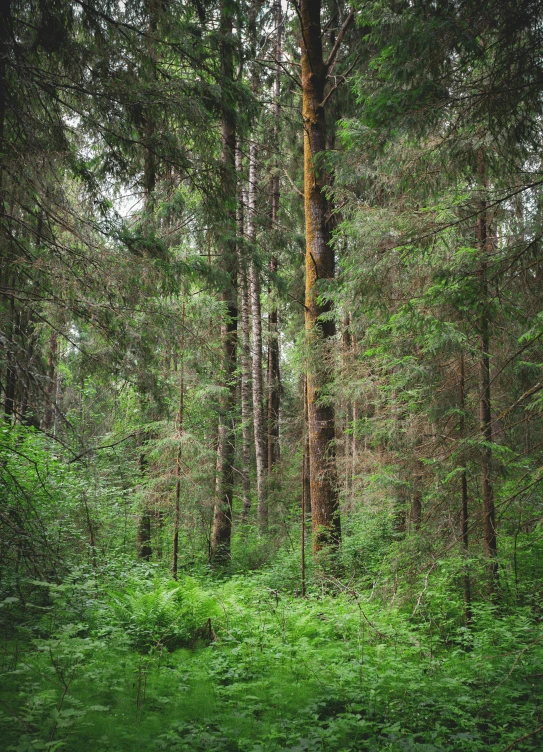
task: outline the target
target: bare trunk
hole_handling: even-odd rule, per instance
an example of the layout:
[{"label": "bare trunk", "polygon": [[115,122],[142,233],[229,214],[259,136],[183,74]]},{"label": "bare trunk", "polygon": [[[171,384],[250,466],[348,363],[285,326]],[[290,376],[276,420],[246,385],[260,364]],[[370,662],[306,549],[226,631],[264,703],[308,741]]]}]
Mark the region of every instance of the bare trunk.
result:
[{"label": "bare trunk", "polygon": [[[270,298],[273,304],[269,314],[268,325],[267,395],[267,464],[268,474],[272,473],[275,466],[280,457],[279,428],[280,398],[280,359],[277,303],[270,288]],[[271,275],[276,274],[278,265],[276,257],[272,257],[270,264]]]},{"label": "bare trunk", "polygon": [[[253,260],[250,262],[250,290],[252,321],[252,377],[253,419],[256,463],[257,499],[258,520],[260,531],[266,530],[268,520],[268,514],[266,494],[266,461],[265,430],[263,402],[262,345],[262,328],[259,272]],[[256,199],[257,177],[257,145],[254,139],[250,146],[249,172],[248,211],[248,239],[252,254],[255,254],[256,234]]]},{"label": "bare trunk", "polygon": [[[140,513],[137,524],[136,543],[136,552],[138,558],[149,561],[152,557],[151,536],[151,524],[152,512],[144,501],[144,506]],[[146,436],[142,442],[142,448],[140,452],[139,463],[140,474],[143,480],[147,476],[148,470],[148,462],[144,447],[148,440]]]},{"label": "bare trunk", "polygon": [[7,421],[11,420],[15,412],[15,402],[17,375],[16,357],[15,353],[16,347],[15,337],[16,323],[16,311],[14,299],[9,300],[9,313],[7,337],[8,341],[6,352],[6,380],[4,390],[4,417]]},{"label": "bare trunk", "polygon": [[151,538],[151,509],[145,508],[140,515],[138,523],[137,538],[137,548],[138,558],[148,561],[150,561],[152,555]]},{"label": "bare trunk", "polygon": [[307,386],[307,377],[304,375],[303,406],[304,415],[303,424],[303,488],[304,510],[304,514],[311,513],[312,504],[311,506],[310,465],[309,440],[308,419]]},{"label": "bare trunk", "polygon": [[327,69],[323,56],[319,0],[302,0],[299,7],[302,32],[302,112],[304,128],[304,199],[306,242],[306,263],[305,318],[306,336],[310,351],[307,379],[309,448],[313,541],[314,553],[327,544],[337,544],[340,539],[340,530],[336,462],[334,446],[334,408],[325,397],[325,390],[330,377],[328,361],[331,341],[335,333],[334,321],[320,318],[329,313],[332,306],[320,299],[319,281],[334,278],[334,253],[330,241],[330,230],[328,222],[328,204],[324,190],[327,182],[322,170],[315,169],[315,159],[326,150],[326,127],[323,103]]},{"label": "bare trunk", "polygon": [[[251,364],[250,339],[249,300],[246,257],[244,242],[245,191],[240,187],[238,198],[237,223],[238,251],[238,261],[240,269],[241,338],[240,358],[241,364],[241,409],[242,431],[242,462],[241,473],[243,506],[242,513],[242,522],[247,522],[251,507],[250,484],[251,449]],[[241,149],[238,143],[236,151],[236,171],[238,178],[238,184],[242,187],[242,156]]]},{"label": "bare trunk", "polygon": [[[144,197],[143,218],[145,225],[150,226],[154,223],[154,194],[156,183],[157,162],[155,156],[152,143],[155,132],[155,126],[154,113],[146,106],[143,116],[143,133],[144,157],[143,181]],[[150,560],[152,554],[151,541],[151,529],[153,512],[144,500],[145,505],[140,514],[137,535],[137,551],[140,558]],[[145,8],[147,13],[148,23],[146,38],[148,53],[152,68],[152,77],[156,80],[156,70],[155,66],[157,57],[153,42],[157,27],[159,7],[153,0],[147,0]],[[143,476],[147,473],[148,461],[143,448],[140,458],[140,468]],[[142,444],[147,444],[147,438]]]},{"label": "bare trunk", "polygon": [[173,546],[172,557],[172,577],[177,580],[178,564],[179,530],[180,524],[181,498],[182,460],[183,425],[184,417],[184,361],[185,339],[185,303],[183,303],[182,310],[182,328],[181,351],[181,359],[179,373],[179,400],[178,423],[178,444],[176,462],[176,482],[174,516]]},{"label": "bare trunk", "polygon": [[352,406],[352,427],[351,450],[352,454],[351,477],[351,487],[354,493],[355,485],[355,479],[357,471],[358,455],[357,423],[358,419],[358,407],[355,399]]},{"label": "bare trunk", "polygon": [[411,502],[410,515],[410,521],[413,529],[417,532],[420,528],[422,515],[422,492],[420,485],[421,480],[418,476],[415,480],[416,486],[414,490]]},{"label": "bare trunk", "polygon": [[[469,545],[469,515],[468,496],[467,469],[464,459],[464,465],[461,475],[461,494],[462,504],[461,525],[462,543],[464,556],[467,558]],[[462,352],[460,359],[460,381],[459,390],[461,415],[460,420],[460,427],[461,439],[465,440],[465,371],[464,356]],[[469,572],[466,567],[463,577],[464,603],[464,609],[466,626],[470,626],[472,619],[471,594],[471,585]]]},{"label": "bare trunk", "polygon": [[[223,245],[222,266],[228,277],[229,283],[221,295],[226,309],[226,319],[221,326],[221,337],[223,345],[223,395],[221,399],[221,419],[219,431],[219,470],[211,546],[211,559],[218,564],[227,562],[230,557],[234,479],[235,443],[234,417],[237,393],[236,378],[237,320],[238,316],[237,301],[237,263],[234,239],[236,224],[235,213],[226,215],[227,230],[222,241]],[[235,122],[229,109],[225,108],[222,121],[223,197],[232,199],[231,205],[235,204],[236,189],[235,168]],[[227,80],[233,80],[233,43],[232,34],[235,6],[232,0],[223,0],[221,4],[220,30],[221,34],[221,74]]]},{"label": "bare trunk", "polygon": [[310,486],[309,447],[308,434],[307,388],[307,378],[304,376],[303,389],[303,415],[302,438],[302,491],[301,514],[301,591],[302,597],[305,597],[305,553],[306,531],[306,517],[307,511],[311,509]]},{"label": "bare trunk", "polygon": [[49,341],[48,372],[48,381],[46,389],[46,406],[43,424],[44,429],[47,433],[53,428],[54,424],[57,379],[56,376],[56,368],[58,360],[58,338],[56,330],[52,330]]},{"label": "bare trunk", "polygon": [[[280,361],[277,301],[270,284],[269,294],[270,308],[268,323],[267,401],[267,464],[268,474],[271,474],[280,456],[279,431],[280,389]],[[275,48],[276,68],[274,88],[274,111],[273,144],[274,155],[273,160],[274,170],[270,184],[271,212],[271,226],[273,232],[277,227],[280,196],[279,163],[278,159],[279,143],[279,126],[281,111],[280,104],[281,82],[281,68],[280,63],[282,51],[282,11],[280,2],[275,2],[274,11],[275,15],[276,35]],[[270,263],[270,282],[277,273],[278,267],[278,260],[273,254]]]},{"label": "bare trunk", "polygon": [[489,560],[489,590],[492,595],[495,589],[498,572],[496,557],[497,553],[497,540],[495,524],[495,511],[493,489],[491,480],[492,462],[492,431],[490,377],[490,325],[488,305],[487,259],[491,249],[491,242],[489,234],[486,192],[487,185],[484,155],[479,152],[478,161],[478,169],[479,185],[482,195],[480,200],[477,227],[477,237],[479,256],[478,276],[479,280],[481,310],[479,324],[479,408],[480,432],[483,443],[481,451],[481,480],[483,519],[484,551]]},{"label": "bare trunk", "polygon": [[[343,446],[343,464],[344,490],[347,494],[351,489],[351,433],[350,429],[351,419],[351,405],[348,397],[344,399],[343,409],[344,417],[342,430]],[[344,375],[350,366],[350,355],[351,345],[349,329],[350,323],[349,313],[347,313],[343,316],[342,329],[342,363]]]}]

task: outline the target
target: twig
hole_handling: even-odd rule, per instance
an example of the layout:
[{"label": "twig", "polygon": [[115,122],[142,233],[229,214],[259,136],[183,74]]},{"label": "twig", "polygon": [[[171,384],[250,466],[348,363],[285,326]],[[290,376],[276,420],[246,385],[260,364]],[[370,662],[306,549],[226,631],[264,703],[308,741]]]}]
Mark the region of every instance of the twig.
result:
[{"label": "twig", "polygon": [[489,694],[494,694],[500,686],[501,686],[509,679],[522,655],[526,652],[532,647],[538,643],[543,639],[543,634],[529,644],[522,650],[518,653],[506,677],[495,686]]},{"label": "twig", "polygon": [[333,93],[338,89],[340,85],[346,82],[348,76],[360,58],[359,54],[355,60],[345,73],[340,76],[338,81],[334,85],[326,95],[322,102],[320,106],[324,107],[326,103]]},{"label": "twig", "polygon": [[69,462],[69,464],[73,463],[77,461],[87,454],[100,450],[114,447],[135,436],[135,433],[132,433],[127,436],[111,444],[107,445],[92,447],[84,451],[73,458]]},{"label": "twig", "polygon": [[303,198],[305,198],[305,194],[297,188],[292,179],[285,168],[284,167],[284,172],[291,185],[298,194]]},{"label": "twig", "polygon": [[436,561],[429,569],[426,574],[424,587],[420,594],[412,614],[411,619],[414,616],[421,602],[423,596],[427,589],[430,575],[433,570],[436,567],[437,563]]},{"label": "twig", "polygon": [[507,752],[513,748],[517,744],[533,736],[543,730],[543,725],[530,732],[516,739],[507,746],[502,752]]}]

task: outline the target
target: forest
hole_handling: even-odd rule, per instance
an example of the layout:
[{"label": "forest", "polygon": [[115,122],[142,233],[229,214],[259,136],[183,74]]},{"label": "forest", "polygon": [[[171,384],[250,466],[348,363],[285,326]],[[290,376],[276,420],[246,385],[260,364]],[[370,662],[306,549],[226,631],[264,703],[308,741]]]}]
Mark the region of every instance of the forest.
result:
[{"label": "forest", "polygon": [[8,752],[511,752],[543,749],[543,0],[87,0],[0,0],[0,750]]}]

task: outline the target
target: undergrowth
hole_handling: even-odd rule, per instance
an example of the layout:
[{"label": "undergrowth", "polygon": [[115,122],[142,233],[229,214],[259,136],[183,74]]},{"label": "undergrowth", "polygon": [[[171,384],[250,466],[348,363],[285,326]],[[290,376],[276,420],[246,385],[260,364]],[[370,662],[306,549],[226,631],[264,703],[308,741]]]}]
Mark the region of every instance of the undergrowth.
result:
[{"label": "undergrowth", "polygon": [[42,593],[39,620],[34,610],[25,621],[25,611],[13,596],[1,605],[5,621],[17,617],[17,625],[3,644],[1,704],[2,749],[18,752],[61,749],[73,752],[221,751],[230,752],[273,752],[280,750],[425,752],[477,750],[537,750],[543,693],[543,631],[523,607],[500,612],[490,605],[475,606],[471,631],[452,619],[438,619],[422,607],[416,612],[391,605],[386,609],[366,592],[330,579],[311,583],[306,599],[276,586],[276,569],[220,580],[184,576],[174,583],[154,570],[141,570],[126,578],[123,589],[81,572],[62,585],[36,583]]}]

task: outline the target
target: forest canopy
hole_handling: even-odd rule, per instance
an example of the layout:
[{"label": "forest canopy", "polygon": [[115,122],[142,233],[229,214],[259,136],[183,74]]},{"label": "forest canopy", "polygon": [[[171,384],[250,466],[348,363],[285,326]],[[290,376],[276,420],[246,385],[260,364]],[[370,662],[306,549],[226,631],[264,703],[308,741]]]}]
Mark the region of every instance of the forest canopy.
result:
[{"label": "forest canopy", "polygon": [[355,0],[6,0],[0,3],[0,727],[5,750],[277,752],[281,750],[421,752],[539,750],[542,742],[543,658],[543,3],[539,0]]}]

